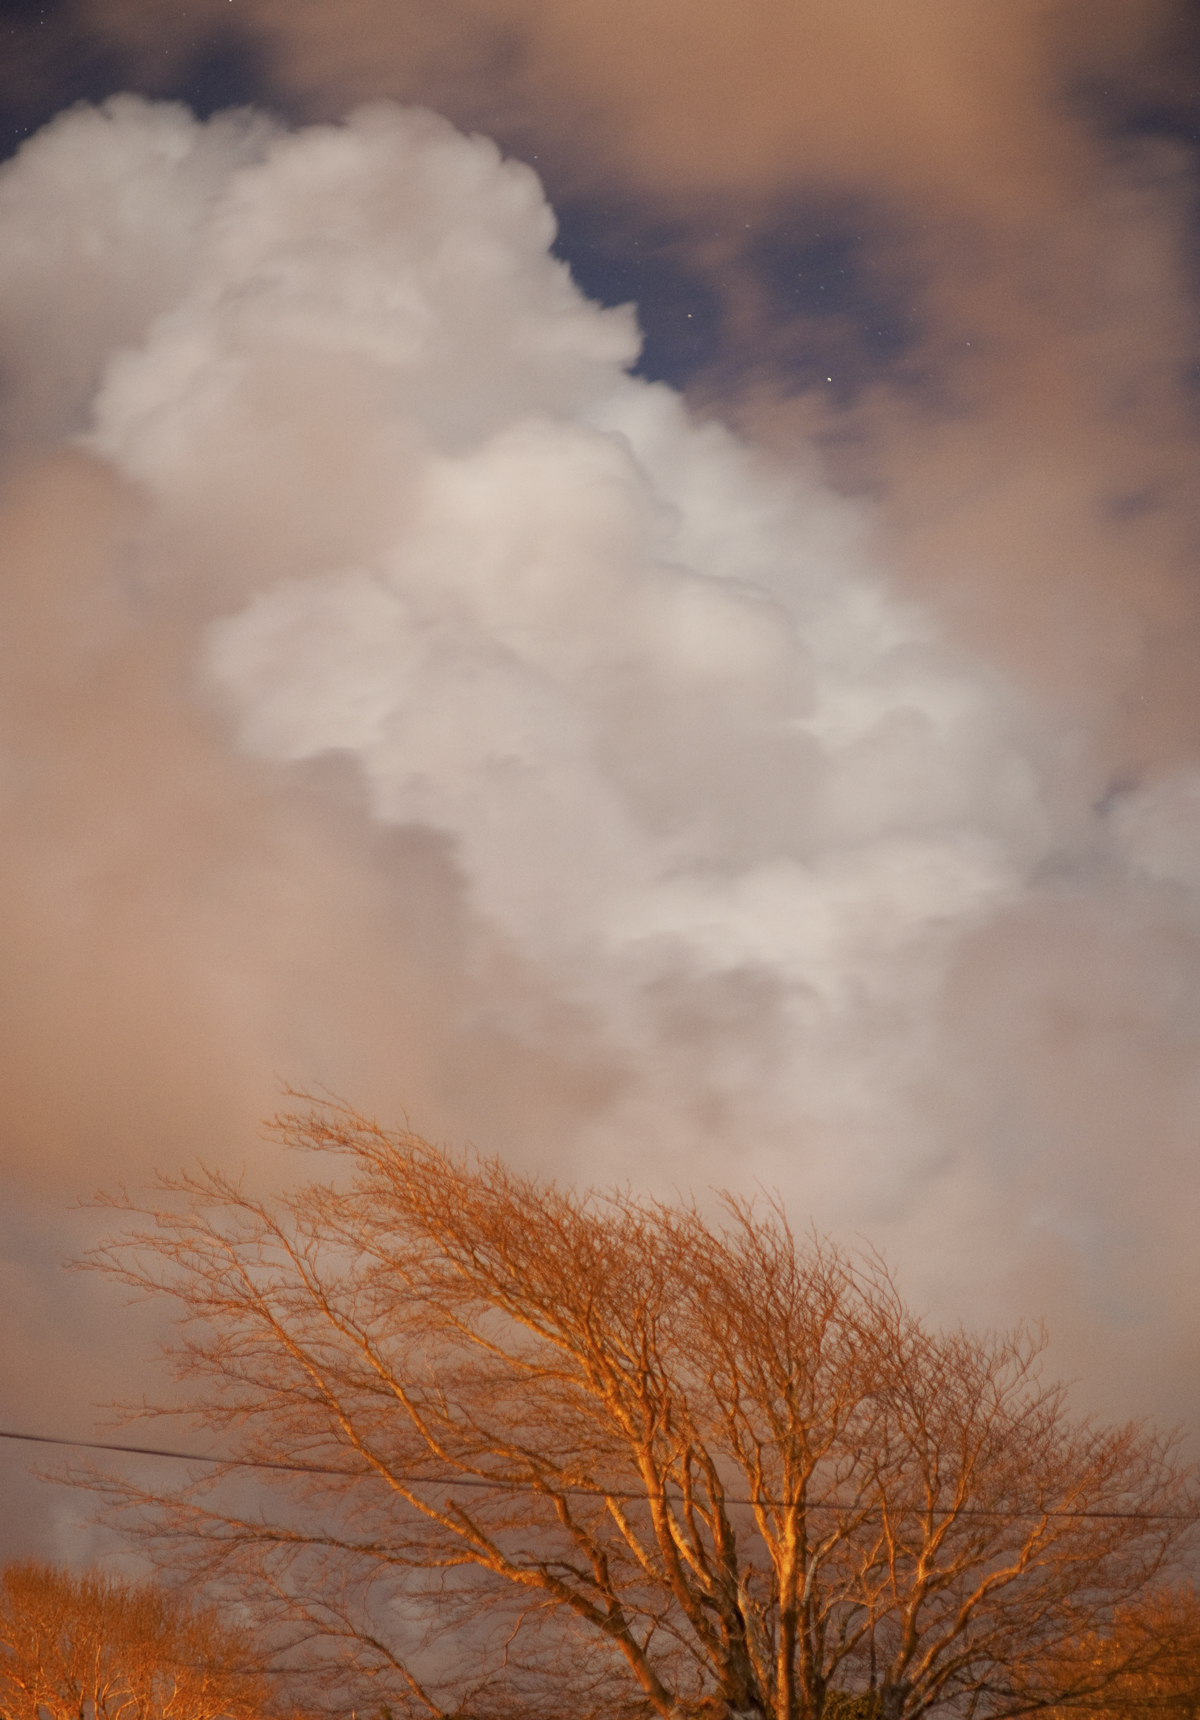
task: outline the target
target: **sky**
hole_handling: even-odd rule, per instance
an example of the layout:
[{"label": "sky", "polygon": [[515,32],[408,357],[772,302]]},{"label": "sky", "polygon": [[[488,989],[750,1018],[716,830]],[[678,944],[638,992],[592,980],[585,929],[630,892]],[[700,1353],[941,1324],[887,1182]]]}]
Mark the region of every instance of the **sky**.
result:
[{"label": "sky", "polygon": [[[106,1401],[155,1393],[162,1316],[61,1265],[99,1234],[89,1195],[203,1158],[275,1188],[300,1174],[259,1133],[289,1084],[569,1182],[674,1191],[778,1189],[796,1223],[883,1247],[910,1299],[936,1319],[989,1327],[1043,1317],[1079,1411],[1199,1428],[1200,1050],[1200,7],[1147,0],[737,0],[187,0],[8,0],[0,9],[0,988],[0,1426],[42,1434],[105,1438]],[[0,1550],[83,1562],[105,1546],[74,1494],[30,1481],[27,1447],[0,1449]]]}]

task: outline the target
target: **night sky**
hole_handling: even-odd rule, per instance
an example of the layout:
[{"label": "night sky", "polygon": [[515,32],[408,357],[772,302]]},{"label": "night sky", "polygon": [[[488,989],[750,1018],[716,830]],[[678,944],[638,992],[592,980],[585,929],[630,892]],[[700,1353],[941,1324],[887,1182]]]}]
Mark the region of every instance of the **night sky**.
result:
[{"label": "night sky", "polygon": [[[1132,0],[964,6],[961,0],[616,0],[602,8],[554,0],[3,0],[0,11],[0,781],[8,835],[0,864],[1,1426],[88,1438],[107,1425],[104,1401],[153,1391],[161,1316],[60,1265],[103,1229],[80,1199],[201,1157],[274,1185],[297,1174],[256,1132],[284,1084],[334,1092],[441,1140],[474,1142],[551,1176],[670,1189],[778,1187],[797,1221],[880,1244],[919,1306],[985,1326],[1044,1316],[1080,1408],[1200,1426],[1200,292],[1200,6]],[[4,1548],[84,1562],[108,1545],[75,1495],[30,1481],[25,1448],[0,1445]]]}]

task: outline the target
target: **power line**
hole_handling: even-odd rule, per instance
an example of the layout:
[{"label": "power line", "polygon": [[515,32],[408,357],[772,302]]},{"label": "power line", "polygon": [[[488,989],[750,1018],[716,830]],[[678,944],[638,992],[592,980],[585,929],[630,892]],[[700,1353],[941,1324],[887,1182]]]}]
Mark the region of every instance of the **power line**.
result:
[{"label": "power line", "polygon": [[[66,1437],[5,1430],[0,1430],[0,1439],[5,1439],[179,1460],[255,1469],[273,1469],[291,1472],[342,1476],[352,1478],[359,1472],[333,1467],[266,1460],[242,1459],[217,1455],[191,1453],[165,1448],[153,1448],[110,1442],[102,1442]],[[472,1484],[489,1485],[482,1481]]]},{"label": "power line", "polygon": [[[0,1429],[0,1439],[37,1443],[258,1470],[268,1470],[366,1480],[374,1470],[357,1470],[315,1464],[240,1458]],[[971,1507],[933,1507],[918,1505],[894,1513],[998,1519],[1016,1521],[1037,1521],[1045,1518],[1111,1520],[1200,1522],[1200,1512],[1162,1512],[1071,1510],[1022,1511]],[[516,1491],[530,1491],[530,1484],[467,1476],[434,1477],[404,1476],[404,1485],[435,1485]],[[641,1502],[663,1499],[682,1504],[682,1496],[603,1488],[567,1483],[556,1490],[585,1497]],[[767,1497],[757,1500],[726,1496],[724,1504],[751,1507],[786,1508],[800,1505],[801,1501],[774,1501]],[[855,1503],[835,1500],[803,1501],[805,1510],[862,1511]],[[863,1515],[877,1515],[879,1508],[867,1508]]]}]

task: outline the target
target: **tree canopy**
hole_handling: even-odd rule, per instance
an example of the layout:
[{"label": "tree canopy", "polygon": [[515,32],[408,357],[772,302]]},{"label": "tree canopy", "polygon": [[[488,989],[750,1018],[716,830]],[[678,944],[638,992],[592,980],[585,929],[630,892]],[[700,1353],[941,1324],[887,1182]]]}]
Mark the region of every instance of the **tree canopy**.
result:
[{"label": "tree canopy", "polygon": [[[792,1232],[781,1209],[725,1196],[714,1219],[695,1205],[559,1189],[328,1105],[275,1119],[292,1146],[345,1159],[344,1174],[265,1201],[215,1171],[164,1181],[153,1205],[105,1197],[129,1227],[90,1259],[139,1291],[176,1297],[183,1327],[172,1357],[182,1394],[162,1409],[217,1433],[230,1460],[169,1494],[106,1477],[92,1480],[162,1559],[257,1599],[294,1666],[365,1703],[426,1716],[588,1713],[824,1720],[855,1711],[908,1720],[945,1705],[996,1718],[1092,1700],[1137,1658],[1076,1653],[1069,1645],[1109,1630],[1123,1606],[1170,1570],[1194,1515],[1194,1485],[1172,1442],[1138,1426],[1106,1427],[1071,1417],[1061,1388],[1040,1375],[1038,1331],[983,1336],[934,1330],[906,1307],[883,1263]],[[248,1492],[246,1462],[267,1465]]]},{"label": "tree canopy", "polygon": [[3,1720],[223,1720],[259,1720],[269,1691],[248,1635],[221,1623],[211,1609],[193,1607],[181,1596],[151,1583],[135,1584],[94,1573],[77,1574],[29,1560],[8,1565],[0,1574],[0,1715]]}]

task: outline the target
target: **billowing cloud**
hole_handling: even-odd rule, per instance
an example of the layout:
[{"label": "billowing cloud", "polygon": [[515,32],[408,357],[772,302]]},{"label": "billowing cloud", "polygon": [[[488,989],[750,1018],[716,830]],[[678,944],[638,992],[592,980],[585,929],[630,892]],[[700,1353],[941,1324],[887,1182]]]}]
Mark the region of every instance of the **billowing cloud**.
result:
[{"label": "billowing cloud", "polygon": [[[853,513],[826,491],[769,474],[718,425],[693,426],[675,395],[624,375],[638,350],[631,315],[587,305],[548,250],[553,226],[532,173],[428,115],[375,106],[347,123],[269,141],[260,162],[236,167],[199,224],[186,293],[107,368],[85,442],[146,499],[163,586],[197,618],[199,660],[212,692],[225,695],[245,754],[286,764],[337,754],[356,763],[378,822],[442,834],[483,935],[509,948],[550,991],[586,1013],[663,1129],[673,1112],[690,1136],[698,1114],[752,1114],[780,1140],[842,1100],[881,1045],[899,1069],[854,1103],[872,1165],[906,1154],[883,1121],[956,937],[1015,893],[1059,836],[1015,698],[943,647],[930,620],[890,596],[867,562]],[[754,1016],[719,1059],[658,1056],[656,1018],[690,996],[754,982],[765,989]],[[862,1173],[828,1170],[855,1207]]]},{"label": "billowing cloud", "polygon": [[[1186,1408],[1170,1379],[1188,1350],[1199,977],[1196,776],[1164,745],[1149,769],[1116,778],[1094,654],[1082,653],[1078,697],[1059,701],[1019,651],[939,613],[940,578],[916,601],[915,545],[938,548],[916,484],[903,582],[880,550],[897,523],[833,491],[811,450],[783,461],[635,375],[635,313],[589,303],[551,252],[555,223],[533,171],[430,113],[379,102],[294,133],[247,115],[200,124],[178,108],[125,99],[62,116],[0,172],[0,214],[16,238],[0,262],[0,294],[15,380],[0,523],[7,568],[0,790],[18,837],[3,859],[0,928],[8,955],[6,1135],[29,1209],[157,1162],[254,1154],[254,1117],[272,1108],[276,1078],[329,1087],[425,1129],[588,1180],[780,1186],[797,1216],[888,1241],[919,1294],[988,1319],[1047,1306],[1100,1396],[1098,1356],[1115,1357],[1114,1404]],[[963,498],[986,442],[964,434]],[[803,400],[788,422],[828,423]]]},{"label": "billowing cloud", "polygon": [[85,0],[89,28],[150,87],[160,87],[212,43],[253,57],[272,96],[289,114],[328,119],[379,95],[431,105],[537,163],[601,292],[653,298],[648,353],[659,374],[686,375],[694,394],[791,459],[815,435],[839,484],[879,498],[894,564],[972,648],[995,654],[1091,734],[1114,776],[1180,763],[1200,743],[1189,693],[1200,654],[1200,618],[1191,563],[1198,528],[1193,379],[1199,348],[1192,280],[1195,21],[1165,0],[982,7],[768,0],[748,11],[714,0],[580,7],[542,0],[350,0],[335,13],[314,0],[199,0],[177,15],[135,0]]}]

